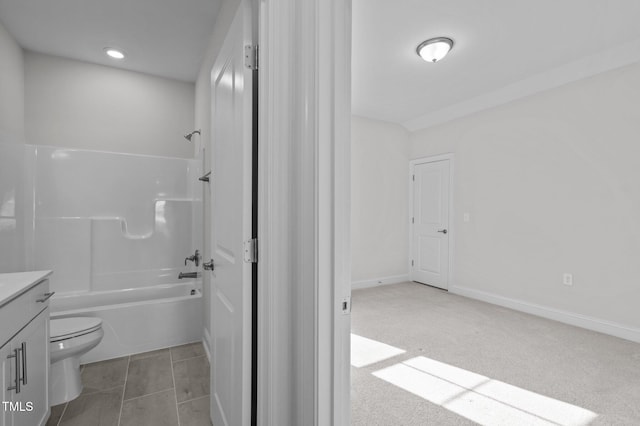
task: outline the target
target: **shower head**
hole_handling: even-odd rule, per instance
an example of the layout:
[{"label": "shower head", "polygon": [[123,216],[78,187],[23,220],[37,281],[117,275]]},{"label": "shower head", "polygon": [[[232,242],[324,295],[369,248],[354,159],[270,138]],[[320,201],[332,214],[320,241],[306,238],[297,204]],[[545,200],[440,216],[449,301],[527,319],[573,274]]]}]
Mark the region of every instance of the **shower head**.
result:
[{"label": "shower head", "polygon": [[201,135],[201,131],[199,130],[195,130],[190,133],[184,135],[184,138],[190,142],[192,141],[192,138],[194,135],[195,134]]}]

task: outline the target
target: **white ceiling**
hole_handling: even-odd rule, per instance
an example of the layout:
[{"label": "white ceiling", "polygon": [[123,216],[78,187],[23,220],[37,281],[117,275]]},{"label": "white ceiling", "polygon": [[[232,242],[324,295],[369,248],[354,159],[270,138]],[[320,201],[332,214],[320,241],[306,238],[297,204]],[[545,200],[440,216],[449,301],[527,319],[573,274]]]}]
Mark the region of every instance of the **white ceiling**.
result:
[{"label": "white ceiling", "polygon": [[[555,75],[546,80],[571,80],[588,74],[575,67],[595,65],[600,70],[640,59],[640,0],[547,0],[525,1],[499,0],[353,0],[353,112],[358,115],[398,123],[412,130],[478,109],[493,102],[478,101],[484,97],[507,100],[532,92],[517,84],[574,62],[574,68],[566,68],[562,76]],[[195,80],[221,0],[0,0],[0,21],[25,49],[188,81]],[[444,35],[455,40],[455,45],[449,56],[437,64],[424,63],[415,53],[415,48],[422,40]],[[634,51],[632,57],[601,64],[592,55],[629,45]],[[103,50],[107,46],[119,47],[128,54],[126,61],[115,62],[104,55]],[[536,90],[545,89],[545,83],[538,79]],[[495,95],[510,86],[508,94]]]},{"label": "white ceiling", "polygon": [[[187,81],[195,81],[204,52],[207,46],[220,0],[0,0],[0,21],[24,49],[101,64]],[[120,48],[126,52],[127,58],[121,62],[115,62],[104,55],[103,49],[108,46]]]},{"label": "white ceiling", "polygon": [[[546,0],[524,1],[502,0],[353,0],[353,16],[352,89],[354,114],[401,124],[412,130],[459,116],[465,108],[470,112],[481,108],[483,96],[489,99],[484,105],[508,100],[546,88],[543,76],[551,86],[589,75],[583,68],[592,67],[594,72],[640,60],[640,0]],[[426,63],[416,55],[415,48],[423,40],[443,35],[454,39],[455,45],[448,57],[436,64]],[[535,89],[525,88],[526,81]]]}]

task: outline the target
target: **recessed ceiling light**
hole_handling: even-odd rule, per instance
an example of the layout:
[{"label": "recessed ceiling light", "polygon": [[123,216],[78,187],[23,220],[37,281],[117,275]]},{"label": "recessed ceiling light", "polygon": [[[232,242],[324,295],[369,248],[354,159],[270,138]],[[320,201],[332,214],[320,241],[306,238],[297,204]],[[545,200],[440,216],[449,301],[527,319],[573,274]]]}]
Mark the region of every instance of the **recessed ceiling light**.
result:
[{"label": "recessed ceiling light", "polygon": [[117,49],[111,48],[105,48],[104,50],[106,55],[114,59],[121,60],[125,58],[125,53]]},{"label": "recessed ceiling light", "polygon": [[418,45],[416,51],[419,56],[426,61],[434,63],[439,61],[447,55],[453,46],[453,40],[446,37],[437,37],[425,41]]}]

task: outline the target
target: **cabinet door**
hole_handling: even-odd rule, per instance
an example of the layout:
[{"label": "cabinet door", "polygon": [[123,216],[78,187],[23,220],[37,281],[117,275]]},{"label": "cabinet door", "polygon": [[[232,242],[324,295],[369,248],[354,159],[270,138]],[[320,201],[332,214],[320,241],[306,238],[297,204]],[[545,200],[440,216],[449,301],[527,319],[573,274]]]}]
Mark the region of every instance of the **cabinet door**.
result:
[{"label": "cabinet door", "polygon": [[7,358],[9,356],[13,353],[8,342],[7,344],[0,349],[0,378],[1,382],[0,393],[0,402],[3,406],[0,406],[0,426],[11,426],[11,413],[8,406],[6,406],[5,402],[11,402],[13,395],[12,396],[13,391],[8,390],[9,387],[14,385],[14,376],[12,374],[13,359]]},{"label": "cabinet door", "polygon": [[13,426],[36,426],[45,424],[49,413],[48,394],[48,373],[49,369],[48,342],[48,326],[49,312],[48,308],[43,311],[20,332],[12,341],[13,348],[20,348],[21,361],[19,374],[22,381],[21,386],[21,392],[13,395],[13,400],[20,403],[21,411],[13,412]]}]

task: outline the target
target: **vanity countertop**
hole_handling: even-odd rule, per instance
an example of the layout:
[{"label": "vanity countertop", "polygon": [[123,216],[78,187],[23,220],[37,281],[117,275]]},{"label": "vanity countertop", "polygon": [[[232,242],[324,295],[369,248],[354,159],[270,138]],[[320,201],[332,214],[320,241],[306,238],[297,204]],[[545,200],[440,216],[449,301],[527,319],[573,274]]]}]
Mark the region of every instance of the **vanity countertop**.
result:
[{"label": "vanity countertop", "polygon": [[36,284],[53,273],[49,269],[44,271],[21,272],[15,273],[4,273],[0,274],[0,307],[12,300],[29,289]]}]

